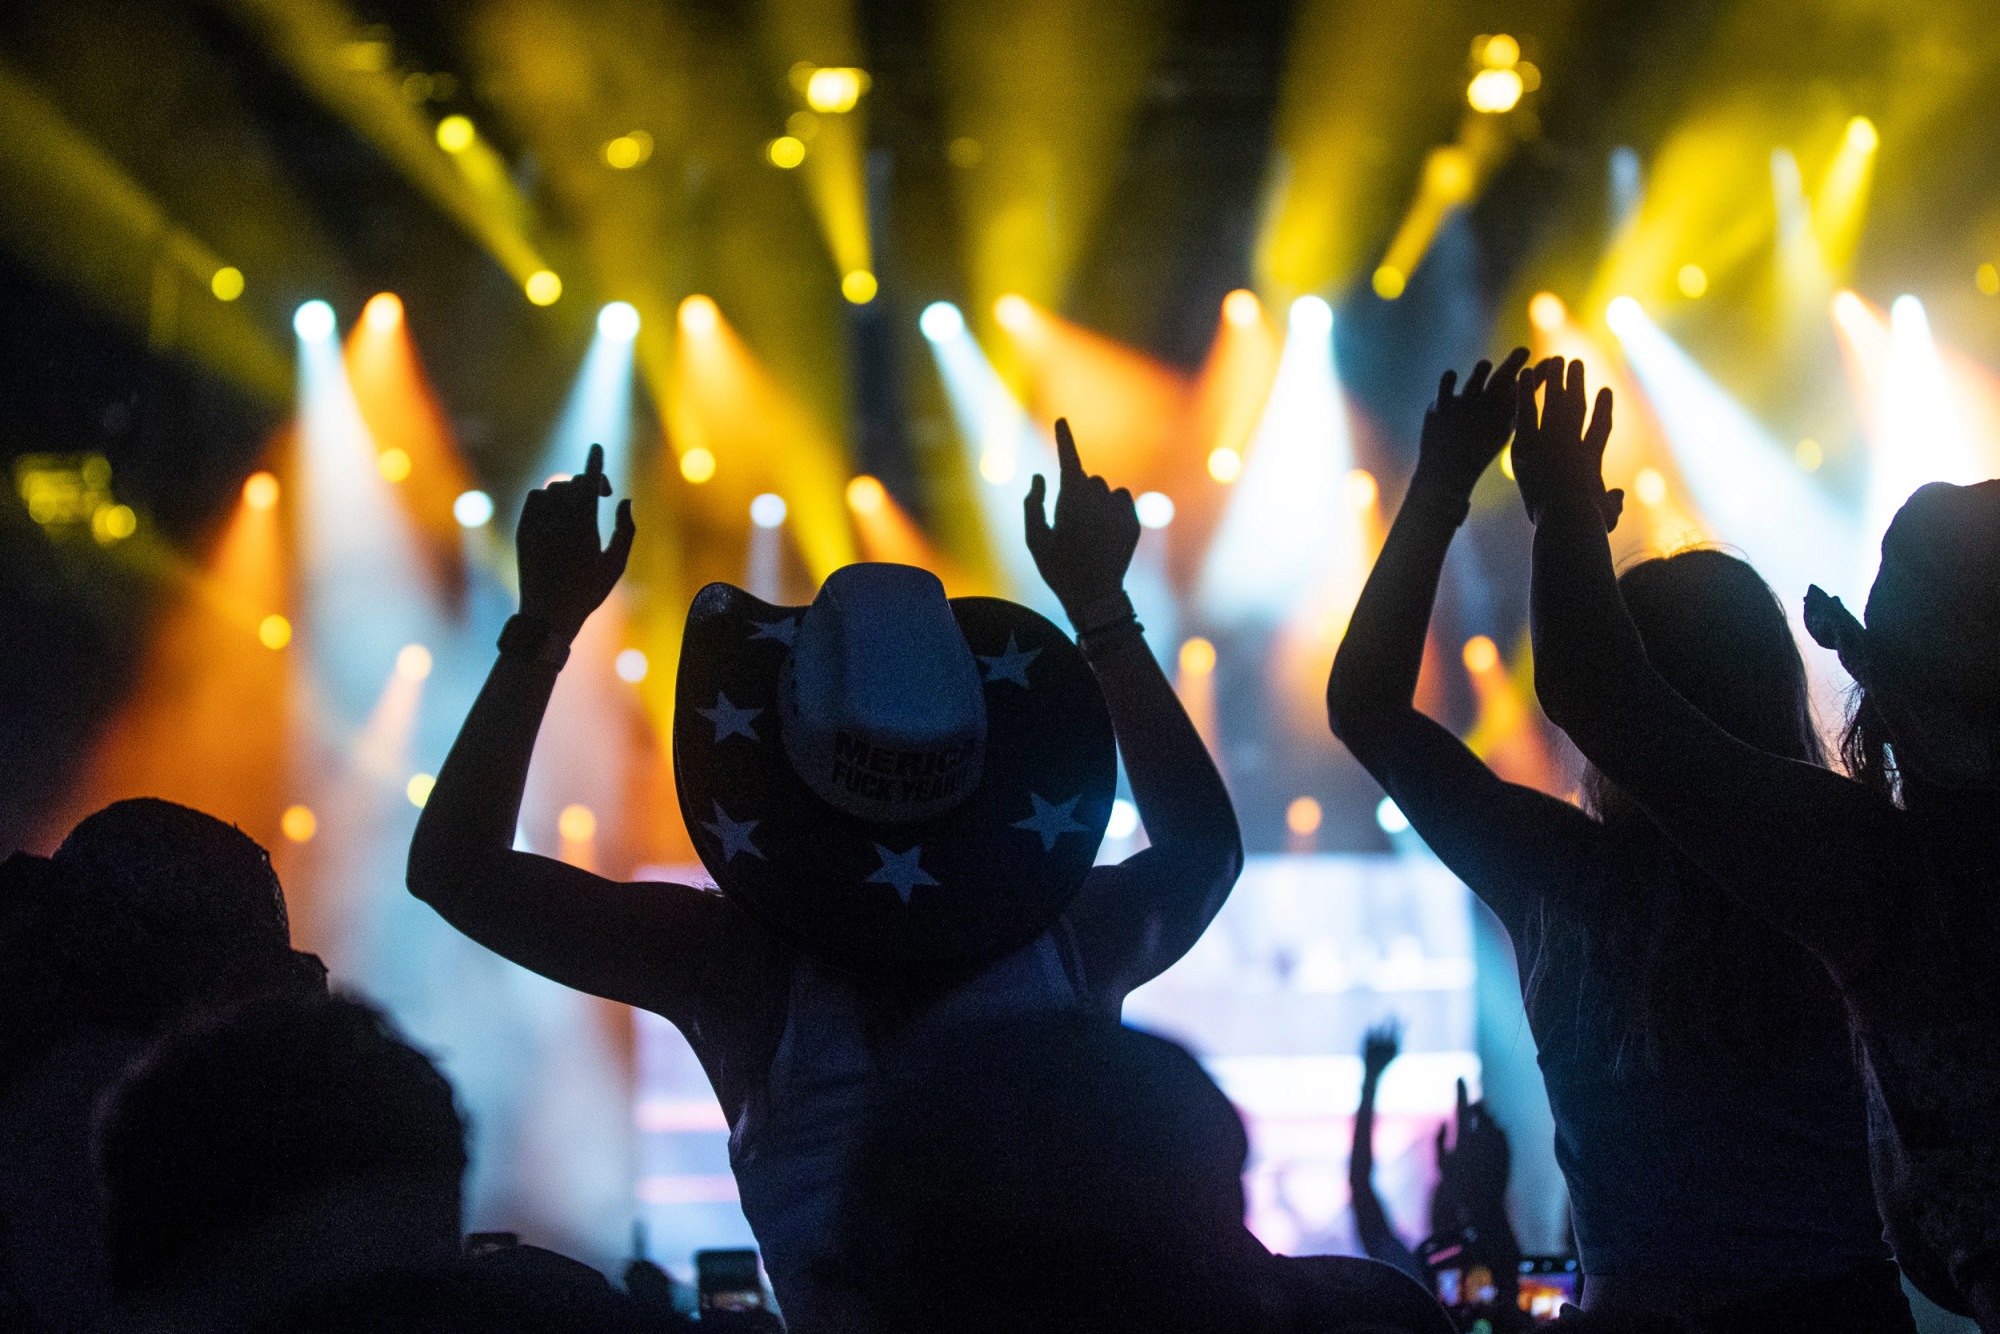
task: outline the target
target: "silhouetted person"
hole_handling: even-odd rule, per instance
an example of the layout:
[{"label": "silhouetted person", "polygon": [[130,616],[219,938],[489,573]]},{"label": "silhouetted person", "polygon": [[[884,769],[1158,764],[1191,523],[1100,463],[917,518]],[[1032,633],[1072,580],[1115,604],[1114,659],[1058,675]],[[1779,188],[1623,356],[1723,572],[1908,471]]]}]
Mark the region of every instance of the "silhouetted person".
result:
[{"label": "silhouetted person", "polygon": [[1446,1331],[1451,1323],[1418,1284],[1373,1261],[1331,1257],[1299,1262],[1272,1257],[1245,1228],[1242,1174],[1249,1146],[1237,1112],[1188,1053],[1166,1040],[1121,1027],[1109,1018],[1072,1012],[1021,1016],[935,1030],[916,1042],[877,1095],[855,1153],[837,1232],[847,1276],[862,1291],[862,1327],[894,1334],[950,1329],[958,1334],[1148,1331],[1308,1331],[1362,1327],[1406,1331]]},{"label": "silhouetted person", "polygon": [[1431,1277],[1394,1230],[1372,1180],[1374,1110],[1379,1081],[1400,1050],[1397,1024],[1392,1018],[1367,1032],[1362,1052],[1363,1076],[1353,1131],[1350,1160],[1350,1194],[1357,1236],[1366,1256],[1391,1266],[1429,1288]]},{"label": "silhouetted person", "polygon": [[[1666,839],[1615,769],[1585,776],[1586,810],[1496,776],[1457,738],[1412,705],[1428,623],[1445,555],[1477,481],[1513,432],[1522,349],[1492,374],[1482,362],[1461,394],[1449,372],[1426,419],[1417,471],[1340,646],[1327,689],[1331,725],[1439,856],[1494,912],[1512,937],[1556,1127],[1556,1153],[1569,1187],[1587,1310],[1696,1314],[1779,1290],[1819,1291],[1845,1316],[1819,1329],[1909,1330],[1910,1320],[1868,1186],[1865,1110],[1838,995],[1821,966]],[[1705,730],[1792,772],[1823,774],[1800,660],[1777,601],[1747,564],[1716,551],[1690,551],[1637,565],[1614,584],[1604,558],[1604,589],[1650,678]],[[1595,487],[1573,502],[1590,516],[1599,553],[1623,496],[1606,493]],[[1705,780],[1692,770],[1675,780],[1691,793]]]},{"label": "silhouetted person", "polygon": [[89,1160],[89,1130],[98,1096],[153,1037],[178,1019],[265,992],[324,994],[325,970],[315,957],[291,950],[283,894],[264,849],[230,825],[188,808],[151,798],[116,802],[79,823],[50,860],[17,853],[0,866],[0,1086],[0,1291],[34,1312],[43,1330],[66,1331],[87,1326],[106,1301],[97,1194]]},{"label": "silhouetted person", "polygon": [[[1629,597],[1621,599],[1596,507],[1613,402],[1601,389],[1587,429],[1582,365],[1553,359],[1523,384],[1514,457],[1523,498],[1535,523],[1532,604],[1537,690],[1548,714],[1629,802],[1658,825],[1681,853],[1818,958],[1841,987],[1865,1086],[1874,1186],[1897,1258],[1914,1283],[1935,1301],[2000,1332],[2000,895],[2000,481],[1920,487],[1888,527],[1864,625],[1815,587],[1806,595],[1806,625],[1820,643],[1834,647],[1861,689],[1847,747],[1854,777],[1843,777],[1718,724],[1660,661]],[[1724,639],[1736,672],[1756,670],[1751,644]],[[1544,382],[1549,403],[1537,414],[1531,389]]]},{"label": "silhouetted person", "polygon": [[1519,1306],[1519,1266],[1521,1250],[1505,1205],[1511,1169],[1511,1150],[1504,1133],[1483,1102],[1470,1102],[1463,1078],[1456,1082],[1455,1115],[1450,1126],[1440,1125],[1436,1140],[1438,1180],[1432,1203],[1432,1232],[1419,1249],[1418,1260],[1431,1275],[1448,1268],[1458,1275],[1456,1313],[1466,1328],[1483,1319],[1490,1330],[1504,1332],[1533,1324]]},{"label": "silhouetted person", "polygon": [[[513,847],[533,741],[570,642],[622,573],[634,529],[625,504],[609,547],[600,550],[595,513],[608,487],[594,446],[585,473],[529,496],[518,533],[522,610],[426,804],[410,854],[411,890],[488,948],[569,986],[652,1010],[679,1026],[702,1061],[731,1127],[731,1165],[787,1323],[808,1330],[825,1319],[808,1266],[823,1246],[843,1156],[865,1098],[899,1033],[921,1016],[1073,1008],[1115,1017],[1127,993],[1180,958],[1219,909],[1242,864],[1236,817],[1211,759],[1143,638],[1121,584],[1140,532],[1130,495],[1084,473],[1066,425],[1058,424],[1062,485],[1051,530],[1038,477],[1025,502],[1029,549],[1079,632],[1079,645],[1028,609],[992,598],[947,599],[935,576],[901,565],[854,565],[833,573],[809,608],[773,606],[722,583],[703,589],[690,611],[676,688],[675,783],[691,839],[722,892],[658,883],[621,885]],[[1152,846],[1119,865],[1091,868],[1113,798],[1119,749]]]},{"label": "silhouetted person", "polygon": [[137,1328],[223,1330],[247,1326],[313,1289],[389,1270],[450,1265],[458,1254],[465,1133],[448,1083],[427,1058],[400,1040],[376,1011],[351,999],[265,998],[168,1036],[134,1068],[108,1099],[98,1134],[109,1276],[125,1321]]}]

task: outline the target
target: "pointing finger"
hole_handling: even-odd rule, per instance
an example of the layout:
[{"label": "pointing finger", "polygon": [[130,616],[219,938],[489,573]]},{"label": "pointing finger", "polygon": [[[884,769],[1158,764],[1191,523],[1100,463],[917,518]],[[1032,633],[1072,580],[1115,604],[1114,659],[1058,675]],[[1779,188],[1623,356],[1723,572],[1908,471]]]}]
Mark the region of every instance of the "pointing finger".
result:
[{"label": "pointing finger", "polygon": [[1066,418],[1057,418],[1055,429],[1061,482],[1065,490],[1073,480],[1081,480],[1085,475],[1071,429]]}]

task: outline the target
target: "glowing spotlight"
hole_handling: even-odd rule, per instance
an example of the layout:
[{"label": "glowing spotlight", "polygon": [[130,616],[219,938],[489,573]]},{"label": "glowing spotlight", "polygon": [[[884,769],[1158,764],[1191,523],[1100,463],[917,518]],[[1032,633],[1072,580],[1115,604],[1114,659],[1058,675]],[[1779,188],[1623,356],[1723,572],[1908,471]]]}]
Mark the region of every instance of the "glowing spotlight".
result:
[{"label": "glowing spotlight", "polygon": [[1410,828],[1409,820],[1391,798],[1385,796],[1376,806],[1375,817],[1379,827],[1385,832],[1393,835],[1405,832]]},{"label": "glowing spotlight", "polygon": [[1851,329],[1866,328],[1871,319],[1865,303],[1853,291],[1843,289],[1835,294],[1832,300],[1832,312],[1837,322]]},{"label": "glowing spotlight", "polygon": [[1285,818],[1288,830],[1295,835],[1303,837],[1316,833],[1322,824],[1323,813],[1320,803],[1311,796],[1299,796],[1287,805]]},{"label": "glowing spotlight", "polygon": [[1131,802],[1122,798],[1114,799],[1106,828],[1106,838],[1120,840],[1131,837],[1139,827],[1139,816],[1136,806]]},{"label": "glowing spotlight", "polygon": [[1537,294],[1530,300],[1528,308],[1529,319],[1534,328],[1544,333],[1552,333],[1561,329],[1567,317],[1566,307],[1560,298],[1551,292],[1544,291]]},{"label": "glowing spotlight", "polygon": [[561,811],[558,818],[558,832],[564,840],[574,842],[586,842],[595,837],[597,830],[597,821],[593,811],[589,807],[579,804],[570,804]]},{"label": "glowing spotlight", "polygon": [[418,643],[412,643],[404,646],[397,654],[395,669],[398,676],[409,681],[421,681],[428,677],[433,667],[433,656],[426,646]]},{"label": "glowing spotlight", "polygon": [[1643,307],[1636,299],[1628,295],[1614,297],[1606,307],[1605,320],[1608,327],[1621,338],[1627,336],[1647,322]]},{"label": "glowing spotlight", "polygon": [[807,81],[805,98],[813,111],[825,114],[838,114],[852,111],[869,83],[865,71],[849,67],[826,67],[814,70]]},{"label": "glowing spotlight", "polygon": [[1330,333],[1333,325],[1333,313],[1328,303],[1318,296],[1308,295],[1297,298],[1292,304],[1289,311],[1289,324],[1292,332],[1317,337]]},{"label": "glowing spotlight", "polygon": [[874,274],[866,270],[857,269],[849,272],[841,280],[841,290],[844,298],[853,305],[866,305],[874,299],[879,289],[879,284]]},{"label": "glowing spotlight", "polygon": [[301,339],[312,340],[324,339],[332,336],[336,326],[334,311],[330,305],[322,300],[312,300],[302,304],[295,312],[293,323],[295,332]]},{"label": "glowing spotlight", "polygon": [[490,496],[483,491],[474,489],[463,492],[453,502],[452,511],[455,519],[463,528],[472,529],[482,527],[492,519],[494,512],[494,505]]},{"label": "glowing spotlight", "polygon": [[1983,294],[1990,296],[2000,295],[2000,268],[1990,262],[1979,264],[1975,272],[1974,280],[1976,288]]},{"label": "glowing spotlight", "polygon": [[1696,264],[1690,263],[1682,265],[1676,274],[1676,286],[1683,296],[1693,300],[1702,296],[1708,288],[1708,277],[1704,270]]},{"label": "glowing spotlight", "polygon": [[1235,449],[1225,446],[1213,450],[1209,455],[1206,462],[1207,471],[1215,481],[1226,484],[1235,482],[1241,475],[1243,463],[1241,454]]},{"label": "glowing spotlight", "polygon": [[1848,123],[1845,134],[1845,145],[1858,152],[1866,153],[1874,151],[1879,145],[1879,133],[1871,120],[1864,116],[1855,116]]},{"label": "glowing spotlight", "polygon": [[1217,662],[1217,652],[1212,642],[1203,637],[1192,637],[1182,643],[1178,652],[1178,663],[1180,672],[1189,676],[1206,676],[1214,670]]},{"label": "glowing spotlight", "polygon": [[282,615],[274,613],[265,616],[259,623],[257,634],[260,642],[267,648],[275,651],[284,648],[291,640],[293,632],[289,620]]},{"label": "glowing spotlight", "polygon": [[407,451],[400,448],[393,447],[382,451],[377,456],[377,470],[384,480],[392,483],[400,483],[409,477],[413,466],[411,458]]},{"label": "glowing spotlight", "polygon": [[710,480],[715,474],[717,465],[713,453],[705,447],[696,446],[683,453],[679,462],[679,469],[684,479],[693,484],[701,484]]},{"label": "glowing spotlight", "polygon": [[626,302],[617,301],[608,304],[601,309],[597,323],[599,332],[611,338],[629,340],[635,338],[640,328],[640,317],[635,307]]},{"label": "glowing spotlight", "polygon": [[1471,81],[1467,90],[1467,101],[1475,111],[1487,114],[1500,114],[1512,110],[1519,102],[1525,90],[1522,74],[1514,68],[1490,69],[1481,70]]},{"label": "glowing spotlight", "polygon": [[1222,315],[1227,322],[1238,327],[1245,327],[1255,324],[1262,315],[1262,304],[1254,293],[1246,289],[1237,289],[1227,294],[1222,303]]},{"label": "glowing spotlight", "polygon": [[1150,529],[1164,529],[1173,521],[1176,510],[1173,500],[1163,492],[1150,491],[1141,494],[1135,501],[1137,516],[1143,527]]},{"label": "glowing spotlight", "polygon": [[962,314],[956,306],[948,302],[938,301],[926,306],[919,319],[920,330],[926,339],[934,343],[942,342],[964,334],[965,326]]},{"label": "glowing spotlight", "polygon": [[243,501],[253,510],[266,511],[275,507],[280,496],[280,484],[275,475],[268,471],[259,470],[246,479],[243,489]]},{"label": "glowing spotlight", "polygon": [[756,526],[763,529],[774,529],[781,525],[787,516],[788,508],[783,498],[775,493],[763,493],[754,498],[750,506],[750,517]]},{"label": "glowing spotlight", "polygon": [[1495,669],[1499,662],[1499,650],[1494,640],[1485,635],[1475,635],[1467,640],[1463,647],[1462,660],[1467,671],[1475,675],[1482,675]]},{"label": "glowing spotlight", "polygon": [[300,803],[288,807],[282,814],[280,822],[281,833],[291,842],[302,843],[310,841],[317,831],[317,818],[310,808]]},{"label": "glowing spotlight", "polygon": [[538,306],[553,305],[560,297],[564,288],[560,277],[551,270],[543,269],[529,276],[524,285],[524,292],[530,302]]},{"label": "glowing spotlight", "polygon": [[870,514],[880,511],[886,499],[886,491],[881,482],[872,476],[863,474],[852,478],[846,489],[846,500],[849,506],[858,513]]},{"label": "glowing spotlight", "polygon": [[410,804],[420,809],[424,807],[435,786],[436,781],[435,776],[420,772],[411,776],[407,781],[404,789],[406,797]]},{"label": "glowing spotlight", "polygon": [[93,537],[101,545],[109,546],[130,536],[136,531],[137,524],[136,513],[127,505],[115,503],[100,505],[92,513],[90,522]]},{"label": "glowing spotlight", "polygon": [[1401,270],[1391,265],[1385,264],[1378,267],[1372,275],[1371,288],[1380,299],[1391,301],[1398,299],[1406,289],[1407,279]]},{"label": "glowing spotlight", "polygon": [[1498,34],[1487,39],[1479,53],[1480,60],[1488,69],[1512,69],[1519,63],[1521,52],[1518,40],[1507,34]]},{"label": "glowing spotlight", "polygon": [[1634,479],[1634,491],[1641,502],[1649,506],[1658,506],[1664,502],[1668,493],[1668,487],[1664,476],[1655,468],[1647,467],[1639,470]]},{"label": "glowing spotlight", "polygon": [[1033,323],[1033,310],[1029,302],[1019,295],[1009,294],[1000,297],[995,303],[994,314],[996,321],[1011,332],[1020,334]]},{"label": "glowing spotlight", "polygon": [[241,270],[233,266],[225,266],[218,269],[212,276],[210,283],[211,292],[219,301],[232,302],[241,296],[245,287],[245,280]]},{"label": "glowing spotlight", "polygon": [[636,684],[644,680],[649,669],[648,659],[642,650],[632,646],[619,652],[614,661],[614,671],[620,679],[632,684]]},{"label": "glowing spotlight", "polygon": [[653,136],[642,130],[636,130],[611,140],[604,145],[603,154],[606,164],[617,170],[628,170],[640,165],[650,158],[654,145]]},{"label": "glowing spotlight", "polygon": [[715,334],[720,324],[720,312],[714,301],[706,295],[696,294],[683,299],[678,310],[678,322],[683,333],[692,337],[707,337]]},{"label": "glowing spotlight", "polygon": [[1365,469],[1354,468],[1346,476],[1343,483],[1343,495],[1350,507],[1358,511],[1366,511],[1373,508],[1379,496],[1379,487],[1374,475]]},{"label": "glowing spotlight", "polygon": [[475,138],[475,129],[470,119],[462,115],[453,114],[443,118],[436,127],[436,140],[440,148],[449,153],[459,154],[471,147]]},{"label": "glowing spotlight", "polygon": [[992,485],[1005,485],[1013,480],[1018,470],[1018,454],[1013,448],[994,444],[982,451],[979,461],[979,471],[982,478]]},{"label": "glowing spotlight", "polygon": [[382,292],[371,298],[363,308],[363,320],[370,329],[380,332],[385,332],[395,328],[403,318],[403,303],[394,293]]},{"label": "glowing spotlight", "polygon": [[807,150],[804,141],[790,135],[773,138],[766,146],[765,154],[769,162],[778,168],[788,170],[798,167],[805,159]]}]

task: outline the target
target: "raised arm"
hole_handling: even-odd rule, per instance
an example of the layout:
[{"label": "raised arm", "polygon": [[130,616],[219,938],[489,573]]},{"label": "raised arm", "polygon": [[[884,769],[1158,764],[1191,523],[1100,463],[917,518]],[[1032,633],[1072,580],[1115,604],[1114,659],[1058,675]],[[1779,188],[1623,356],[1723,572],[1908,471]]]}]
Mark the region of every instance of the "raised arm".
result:
[{"label": "raised arm", "polygon": [[1056,426],[1061,480],[1053,528],[1045,521],[1045,480],[1037,474],[1024,504],[1028,544],[1042,576],[1063,605],[1102,689],[1150,847],[1117,866],[1094,868],[1069,912],[1088,983],[1109,1004],[1168,967],[1192,946],[1218,911],[1241,870],[1243,851],[1233,806],[1208,751],[1141,634],[1121,584],[1140,534],[1131,494],[1084,472],[1066,420]]},{"label": "raised arm", "polygon": [[579,990],[671,1013],[680,976],[697,964],[717,908],[711,897],[687,886],[617,884],[555,860],[513,850],[514,835],[537,732],[571,641],[621,575],[635,534],[628,501],[620,503],[611,543],[600,552],[596,524],[597,501],[611,489],[602,472],[602,450],[593,445],[586,473],[529,494],[517,534],[522,610],[503,636],[501,654],[452,747],[417,826],[408,863],[409,889],[464,933],[512,961]]},{"label": "raised arm", "polygon": [[1350,1195],[1358,1239],[1367,1257],[1392,1266],[1428,1287],[1430,1282],[1420,1262],[1392,1229],[1383,1205],[1372,1184],[1372,1137],[1375,1097],[1381,1076],[1399,1052],[1399,1029],[1394,1017],[1366,1033],[1363,1049],[1363,1079],[1354,1124],[1350,1163]]},{"label": "raised arm", "polygon": [[[1517,478],[1535,530],[1532,568],[1531,617],[1538,694],[1548,716],[1567,733],[1586,757],[1651,816],[1677,845],[1740,898],[1810,947],[1835,950],[1867,925],[1861,907],[1893,871],[1885,852],[1903,842],[1897,813],[1860,785],[1819,767],[1775,756],[1738,741],[1685,701],[1653,668],[1619,593],[1602,518],[1601,458],[1611,428],[1612,394],[1600,388],[1587,428],[1583,364],[1547,361],[1521,383],[1514,455]],[[1537,409],[1535,385],[1546,385],[1546,403]]]},{"label": "raised arm", "polygon": [[1480,361],[1462,391],[1454,394],[1455,372],[1443,375],[1435,404],[1426,412],[1418,469],[1356,605],[1330,674],[1326,696],[1331,729],[1382,786],[1437,855],[1493,909],[1510,931],[1517,931],[1534,893],[1554,875],[1570,872],[1596,844],[1597,828],[1582,812],[1546,794],[1501,780],[1447,729],[1418,711],[1413,702],[1434,600],[1449,544],[1469,510],[1469,496],[1484,470],[1505,445],[1512,426],[1516,380],[1528,353],[1519,348],[1495,371]]}]

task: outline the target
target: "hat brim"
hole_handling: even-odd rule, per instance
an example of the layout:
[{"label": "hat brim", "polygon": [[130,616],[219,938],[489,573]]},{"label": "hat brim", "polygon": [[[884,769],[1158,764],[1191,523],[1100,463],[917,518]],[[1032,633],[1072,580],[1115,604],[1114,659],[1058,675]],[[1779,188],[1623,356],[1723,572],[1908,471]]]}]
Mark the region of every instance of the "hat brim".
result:
[{"label": "hat brim", "polygon": [[932,970],[969,965],[1012,952],[1049,927],[1068,904],[1095,860],[1116,791],[1116,753],[1109,714],[1094,677],[1073,643],[1054,624],[1024,606],[994,598],[955,598],[951,608],[984,676],[988,731],[981,782],[956,808],[934,818],[895,824],[870,822],[837,809],[812,791],[788,762],[780,731],[779,679],[804,608],[773,605],[720,582],[700,591],[689,612],[677,681],[673,752],[679,802],[696,851],[720,888],[807,954],[851,971]]}]

